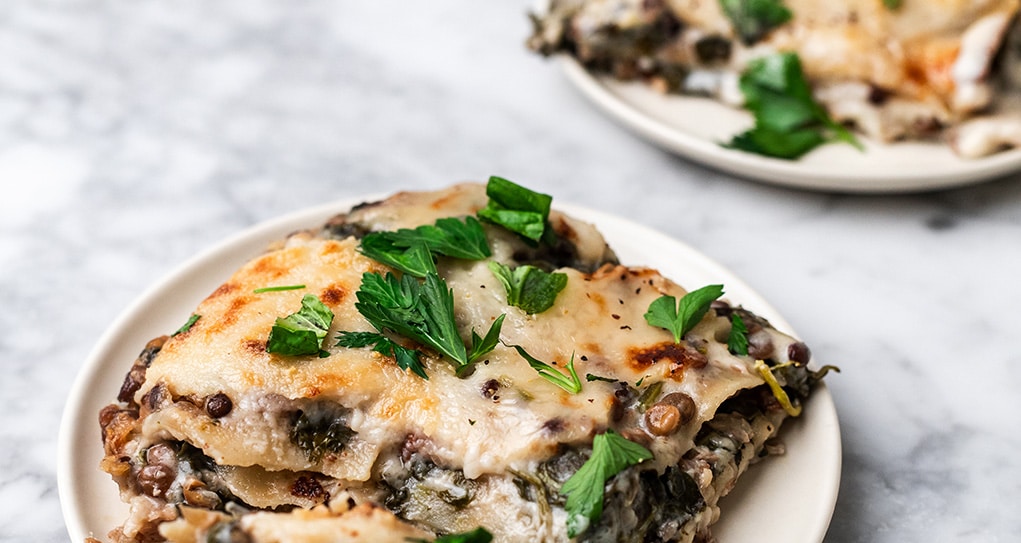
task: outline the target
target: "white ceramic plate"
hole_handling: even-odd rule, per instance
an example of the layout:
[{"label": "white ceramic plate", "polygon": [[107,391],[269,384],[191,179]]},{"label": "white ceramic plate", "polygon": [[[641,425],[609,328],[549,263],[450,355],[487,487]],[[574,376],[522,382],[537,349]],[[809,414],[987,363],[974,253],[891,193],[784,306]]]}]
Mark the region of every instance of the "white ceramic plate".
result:
[{"label": "white ceramic plate", "polygon": [[[188,318],[195,306],[245,262],[263,251],[269,243],[301,228],[314,227],[332,215],[366,199],[362,198],[309,209],[255,226],[191,260],[147,291],[113,323],[96,345],[77,378],[64,411],[59,438],[58,482],[64,518],[72,541],[81,542],[87,536],[104,537],[126,517],[127,510],[118,497],[116,484],[97,467],[103,454],[96,414],[115,397],[130,365],[149,339],[175,330]],[[713,529],[722,542],[781,541],[788,543],[819,543],[824,537],[837,498],[841,461],[840,436],[835,408],[828,390],[820,385],[806,407],[806,415],[786,426],[782,433],[789,449],[786,455],[768,459],[751,469],[734,492],[724,500],[722,519]],[[790,331],[789,325],[761,298],[734,275],[686,245],[640,225],[606,214],[573,206],[557,204],[558,208],[597,225],[625,263],[650,265],[691,288],[713,283],[725,284],[728,299],[767,317],[778,329]]]},{"label": "white ceramic plate", "polygon": [[823,145],[797,161],[780,160],[724,148],[719,145],[754,124],[749,113],[727,106],[708,98],[661,94],[640,83],[626,83],[590,73],[570,57],[563,57],[562,63],[569,79],[602,110],[633,131],[666,149],[693,160],[736,175],[787,186],[818,190],[865,193],[926,191],[975,183],[1021,170],[1021,148],[978,159],[967,160],[957,157],[948,146],[936,143],[906,142],[883,144],[861,139],[866,148],[863,153],[846,144]]}]

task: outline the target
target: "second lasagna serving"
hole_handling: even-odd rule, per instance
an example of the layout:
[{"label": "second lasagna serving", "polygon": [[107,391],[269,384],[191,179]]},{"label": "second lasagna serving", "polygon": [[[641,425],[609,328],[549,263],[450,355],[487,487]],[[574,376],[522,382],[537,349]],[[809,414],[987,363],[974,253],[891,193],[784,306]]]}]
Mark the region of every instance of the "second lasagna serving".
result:
[{"label": "second lasagna serving", "polygon": [[780,158],[797,158],[825,141],[853,140],[841,127],[846,124],[880,142],[908,139],[945,139],[960,156],[974,158],[1021,145],[1021,27],[1017,0],[551,0],[548,10],[534,16],[535,28],[529,47],[544,54],[567,53],[591,70],[626,80],[642,79],[661,91],[712,96],[727,104],[747,107],[755,115],[756,127],[726,143],[733,148]]},{"label": "second lasagna serving", "polygon": [[115,541],[463,541],[712,541],[710,526],[719,518],[718,502],[751,464],[784,448],[774,439],[784,419],[797,415],[822,373],[808,369],[809,348],[749,311],[724,301],[722,284],[687,291],[652,269],[621,265],[595,227],[550,209],[550,198],[495,177],[487,185],[465,184],[434,192],[407,192],[357,207],[314,230],[296,232],[247,264],[202,302],[179,331],[151,340],[128,371],[117,399],[100,413],[105,451],[102,467],[118,484],[131,514],[109,537]]}]

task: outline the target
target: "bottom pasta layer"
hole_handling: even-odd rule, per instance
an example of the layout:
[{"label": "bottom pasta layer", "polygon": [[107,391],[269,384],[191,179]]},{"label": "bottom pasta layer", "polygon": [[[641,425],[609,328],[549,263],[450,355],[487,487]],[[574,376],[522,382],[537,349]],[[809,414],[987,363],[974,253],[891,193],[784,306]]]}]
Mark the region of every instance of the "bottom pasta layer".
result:
[{"label": "bottom pasta layer", "polygon": [[402,192],[382,201],[359,205],[317,229],[294,233],[248,263],[198,305],[185,327],[148,343],[129,370],[116,401],[100,412],[105,454],[101,467],[115,479],[131,514],[109,537],[115,542],[432,541],[712,541],[710,526],[719,518],[718,502],[751,464],[784,448],[774,439],[784,419],[796,415],[822,373],[808,370],[809,348],[750,312],[722,301],[723,285],[709,285],[689,292],[649,268],[622,266],[595,227],[550,209],[550,198],[497,177],[486,184],[464,184],[433,192]]}]

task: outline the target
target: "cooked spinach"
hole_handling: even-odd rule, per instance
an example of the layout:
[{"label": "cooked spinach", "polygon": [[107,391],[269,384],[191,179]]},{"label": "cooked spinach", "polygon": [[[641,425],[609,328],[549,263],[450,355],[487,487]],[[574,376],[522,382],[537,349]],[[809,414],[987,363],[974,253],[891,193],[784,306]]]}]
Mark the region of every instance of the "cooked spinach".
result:
[{"label": "cooked spinach", "polygon": [[314,464],[320,462],[328,453],[339,454],[356,433],[344,423],[340,415],[341,411],[337,409],[326,408],[318,409],[313,408],[308,410],[299,410],[293,415],[290,436],[290,441],[303,451],[310,462]]}]

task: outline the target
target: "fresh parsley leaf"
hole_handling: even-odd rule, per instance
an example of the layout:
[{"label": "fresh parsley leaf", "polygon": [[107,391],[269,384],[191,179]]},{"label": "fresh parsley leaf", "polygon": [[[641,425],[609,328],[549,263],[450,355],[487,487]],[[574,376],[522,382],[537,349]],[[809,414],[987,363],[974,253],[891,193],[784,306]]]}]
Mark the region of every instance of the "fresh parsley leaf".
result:
[{"label": "fresh parsley leaf", "polygon": [[265,287],[254,289],[253,293],[257,294],[269,292],[288,291],[293,290],[297,290],[306,288],[306,286],[302,284],[303,285],[291,285],[281,286]]},{"label": "fresh parsley leaf", "polygon": [[574,538],[600,519],[603,507],[605,484],[612,477],[629,467],[653,458],[652,453],[643,446],[625,439],[609,428],[605,433],[594,436],[592,455],[562,486],[560,493],[568,496],[565,507],[568,516],[567,525],[569,538]]},{"label": "fresh parsley leaf", "polygon": [[[490,543],[493,538],[492,534],[484,528],[480,527],[472,531],[441,536],[435,539],[432,543]],[[427,540],[423,539],[410,538],[406,540],[413,543],[431,543]]]},{"label": "fresh parsley leaf", "polygon": [[413,231],[424,240],[432,252],[455,258],[467,260],[480,260],[492,255],[489,246],[484,230],[478,220],[473,217],[469,216],[463,222],[455,218],[442,218],[437,220],[434,226],[420,226]]},{"label": "fresh parsley leaf", "polygon": [[600,381],[614,383],[620,381],[617,379],[609,378],[596,375],[589,373],[586,376],[586,381],[591,382],[596,381]]},{"label": "fresh parsley leaf", "polygon": [[747,329],[741,317],[736,313],[731,314],[731,329],[727,339],[728,349],[732,354],[739,355],[748,355],[748,348]]},{"label": "fresh parsley leaf", "polygon": [[552,307],[559,292],[565,288],[568,280],[567,275],[563,273],[549,273],[530,265],[522,265],[513,269],[491,260],[488,265],[493,274],[500,280],[506,290],[508,304],[520,308],[529,314],[541,313]]},{"label": "fresh parsley leaf", "polygon": [[448,287],[445,281],[437,276],[431,274],[426,276],[420,291],[420,300],[418,306],[418,312],[424,320],[424,327],[421,336],[423,342],[432,346],[455,361],[461,366],[468,365],[466,349],[457,329],[454,314],[452,290]]},{"label": "fresh parsley leaf", "polygon": [[788,22],[792,17],[791,11],[785,7],[780,0],[720,0],[720,4],[724,12],[731,21],[736,32],[744,44],[750,45],[758,41],[776,27]]},{"label": "fresh parsley leaf", "polygon": [[318,354],[334,317],[333,312],[314,295],[306,294],[302,300],[302,306],[300,310],[283,318],[277,318],[267,341],[267,352],[293,356]]},{"label": "fresh parsley leaf", "polygon": [[552,196],[535,192],[500,177],[491,176],[487,184],[486,192],[489,199],[486,207],[478,211],[478,216],[484,220],[497,224],[522,236],[533,243],[555,241],[552,229],[547,228]]},{"label": "fresh parsley leaf", "polygon": [[508,345],[516,350],[520,356],[524,358],[534,370],[538,372],[540,376],[570,393],[575,394],[579,393],[582,388],[582,384],[574,368],[574,353],[566,367],[568,371],[569,375],[566,376],[553,366],[537,359],[528,354],[522,346],[514,345]]},{"label": "fresh parsley leaf", "polygon": [[818,131],[814,129],[798,129],[787,132],[781,132],[761,126],[757,126],[745,132],[737,135],[725,146],[729,148],[771,157],[797,159],[827,141],[825,137]]},{"label": "fresh parsley leaf", "polygon": [[678,303],[675,297],[667,295],[661,296],[651,303],[644,317],[650,325],[667,329],[673,334],[675,341],[679,343],[684,335],[700,322],[709,309],[712,302],[723,295],[723,285],[709,285],[688,293]]},{"label": "fresh parsley leaf", "polygon": [[437,538],[434,543],[490,543],[493,538],[492,534],[483,528],[479,527],[472,531],[461,533],[445,535]]},{"label": "fresh parsley leaf", "polygon": [[365,273],[357,295],[356,309],[380,332],[390,330],[404,337],[434,349],[454,362],[459,374],[474,361],[492,350],[495,346],[503,320],[497,318],[484,338],[477,341],[473,339],[472,351],[470,356],[458,332],[454,316],[452,291],[438,275],[429,273],[421,283],[410,275],[404,275],[399,279],[390,272],[384,276],[377,273]]},{"label": "fresh parsley leaf", "polygon": [[818,146],[829,141],[844,141],[862,150],[861,144],[847,129],[831,119],[822,107],[814,100],[797,55],[793,53],[781,53],[757,59],[751,62],[740,78],[740,87],[746,101],[745,106],[755,116],[755,127],[734,137],[725,147],[746,151],[782,159],[796,159]]},{"label": "fresh parsley leaf", "polygon": [[429,274],[436,274],[437,270],[433,256],[426,243],[419,241],[404,247],[397,245],[394,240],[387,236],[375,234],[368,234],[360,241],[359,250],[366,256],[404,273],[417,277],[424,277]]},{"label": "fresh parsley leaf", "polygon": [[434,274],[427,275],[423,284],[408,274],[398,278],[389,272],[384,276],[377,273],[365,273],[357,297],[356,309],[378,330],[389,329],[403,336],[429,346],[461,365],[467,364],[467,354],[458,334],[454,320],[452,293],[444,281]]},{"label": "fresh parsley leaf", "polygon": [[478,335],[473,329],[471,334],[472,338],[470,349],[468,351],[468,361],[470,365],[493,350],[499,341],[499,337],[502,329],[502,325],[506,315],[501,314],[494,322],[484,338]]},{"label": "fresh parsley leaf", "polygon": [[[374,232],[366,234],[359,243],[361,252],[373,259],[419,277],[424,277],[427,273],[436,271],[431,255],[442,255],[465,260],[480,260],[490,256],[491,252],[482,225],[473,217],[467,217],[464,222],[454,218],[443,218],[436,221],[434,225],[425,225],[412,229],[400,229],[396,231]],[[427,259],[418,245],[424,245],[429,255]],[[404,254],[410,251],[410,255]]]},{"label": "fresh parsley leaf", "polygon": [[186,322],[177,330],[171,335],[174,336],[184,333],[190,330],[193,325],[202,317],[196,314],[192,314]]},{"label": "fresh parsley leaf", "polygon": [[372,346],[374,351],[386,356],[394,358],[400,368],[406,370],[410,370],[424,379],[429,379],[421,362],[418,351],[401,346],[381,333],[369,332],[359,332],[341,331],[336,337],[338,347],[359,348]]},{"label": "fresh parsley leaf", "polygon": [[376,332],[364,332],[340,331],[335,338],[337,342],[334,346],[349,348],[362,348],[376,345],[382,340],[387,338]]},{"label": "fresh parsley leaf", "polygon": [[543,237],[545,230],[545,221],[540,213],[502,209],[491,203],[477,213],[481,218],[502,226],[507,229],[520,235],[534,243]]}]

